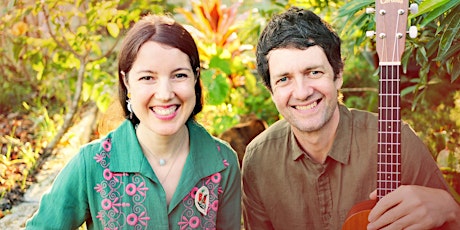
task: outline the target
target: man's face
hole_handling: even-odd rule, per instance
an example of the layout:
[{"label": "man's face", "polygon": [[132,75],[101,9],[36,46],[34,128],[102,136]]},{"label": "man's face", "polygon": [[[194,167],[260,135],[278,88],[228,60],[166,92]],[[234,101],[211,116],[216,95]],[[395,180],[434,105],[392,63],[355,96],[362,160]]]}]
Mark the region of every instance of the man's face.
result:
[{"label": "man's face", "polygon": [[296,129],[302,132],[312,132],[320,130],[323,127],[333,118],[338,119],[338,110],[337,91],[342,87],[343,79],[339,75],[334,82],[334,72],[322,48],[318,46],[313,46],[303,50],[295,48],[281,48],[270,51],[268,55],[268,60],[270,79],[270,84],[272,88],[272,98],[280,114]]}]

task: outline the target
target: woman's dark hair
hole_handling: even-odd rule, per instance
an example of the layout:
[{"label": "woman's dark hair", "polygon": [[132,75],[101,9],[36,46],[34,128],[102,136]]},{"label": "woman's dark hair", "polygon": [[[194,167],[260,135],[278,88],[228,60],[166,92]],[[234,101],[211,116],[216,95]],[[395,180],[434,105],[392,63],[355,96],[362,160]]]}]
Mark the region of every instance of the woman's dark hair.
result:
[{"label": "woman's dark hair", "polygon": [[313,12],[295,7],[292,7],[287,11],[279,15],[274,16],[269,22],[267,26],[261,34],[258,42],[256,54],[258,73],[263,79],[265,85],[271,92],[269,69],[267,55],[272,50],[280,48],[289,48],[306,49],[309,47],[317,45],[323,49],[334,72],[334,81],[343,69],[343,61],[341,57],[341,40],[328,23],[324,21]]},{"label": "woman's dark hair", "polygon": [[124,83],[124,78],[128,79],[128,74],[132,67],[137,57],[138,52],[143,44],[149,41],[157,42],[178,49],[184,53],[189,57],[190,62],[196,81],[195,85],[196,103],[190,118],[192,118],[201,111],[203,106],[202,89],[200,78],[200,63],[199,56],[196,44],[189,32],[181,25],[168,16],[152,15],[147,15],[138,21],[128,32],[122,44],[118,59],[119,99],[126,118],[130,119],[133,124],[139,124],[139,119],[133,114],[132,118],[129,118],[130,113],[127,108],[127,89]]}]

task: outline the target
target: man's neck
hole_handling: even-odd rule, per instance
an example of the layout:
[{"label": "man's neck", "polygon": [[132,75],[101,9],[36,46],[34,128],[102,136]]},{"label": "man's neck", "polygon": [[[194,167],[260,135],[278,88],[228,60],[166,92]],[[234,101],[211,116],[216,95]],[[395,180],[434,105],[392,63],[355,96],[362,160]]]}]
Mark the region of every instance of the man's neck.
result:
[{"label": "man's neck", "polygon": [[330,121],[326,123],[323,127],[316,131],[312,132],[303,132],[293,127],[293,131],[300,148],[306,152],[315,162],[323,164],[326,160],[327,156],[331,149],[334,142],[336,133],[340,118],[339,107],[337,107]]}]

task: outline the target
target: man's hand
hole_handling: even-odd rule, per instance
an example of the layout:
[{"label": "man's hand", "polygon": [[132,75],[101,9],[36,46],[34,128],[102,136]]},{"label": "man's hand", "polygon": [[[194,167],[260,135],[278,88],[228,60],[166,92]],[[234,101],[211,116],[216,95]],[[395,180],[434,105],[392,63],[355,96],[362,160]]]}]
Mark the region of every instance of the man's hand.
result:
[{"label": "man's hand", "polygon": [[[367,229],[382,229],[386,230],[393,229],[431,229],[442,226],[448,229],[460,229],[460,207],[449,193],[445,190],[413,185],[403,185],[394,191],[388,194],[381,199],[371,211],[368,217],[370,223]],[[370,199],[376,199],[376,190],[370,194]]]}]

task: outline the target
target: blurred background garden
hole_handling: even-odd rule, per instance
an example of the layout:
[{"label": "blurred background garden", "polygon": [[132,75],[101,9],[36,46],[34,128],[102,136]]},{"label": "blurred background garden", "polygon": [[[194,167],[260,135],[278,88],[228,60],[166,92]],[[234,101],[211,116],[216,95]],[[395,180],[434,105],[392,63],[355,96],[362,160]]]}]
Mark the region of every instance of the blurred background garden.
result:
[{"label": "blurred background garden", "polygon": [[[91,138],[98,138],[117,125],[122,118],[117,103],[117,52],[127,29],[144,14],[167,13],[186,26],[197,42],[202,63],[202,81],[204,86],[205,106],[198,119],[212,134],[218,136],[232,127],[252,119],[263,120],[269,125],[280,118],[255,69],[255,47],[258,36],[270,17],[292,6],[304,7],[319,14],[337,30],[343,41],[342,49],[345,62],[343,94],[345,104],[351,107],[376,112],[378,101],[378,60],[375,50],[375,41],[365,36],[366,31],[375,30],[374,15],[365,14],[365,8],[374,6],[374,0],[347,1],[339,0],[247,0],[243,1],[221,0],[182,1],[178,0],[148,0],[142,1],[124,0],[102,1],[74,0],[0,0],[0,174],[0,217],[1,219],[34,181],[34,177],[48,157],[59,153],[58,149],[68,144],[72,134],[67,131],[81,119],[85,111],[96,108],[98,113],[98,119]],[[419,12],[409,16],[408,24],[417,26],[419,31],[417,38],[407,38],[405,52],[402,59],[402,118],[412,126],[432,152],[453,188],[460,192],[460,56],[460,1],[442,0],[411,1],[420,5]],[[101,127],[102,122],[110,125]]]}]

